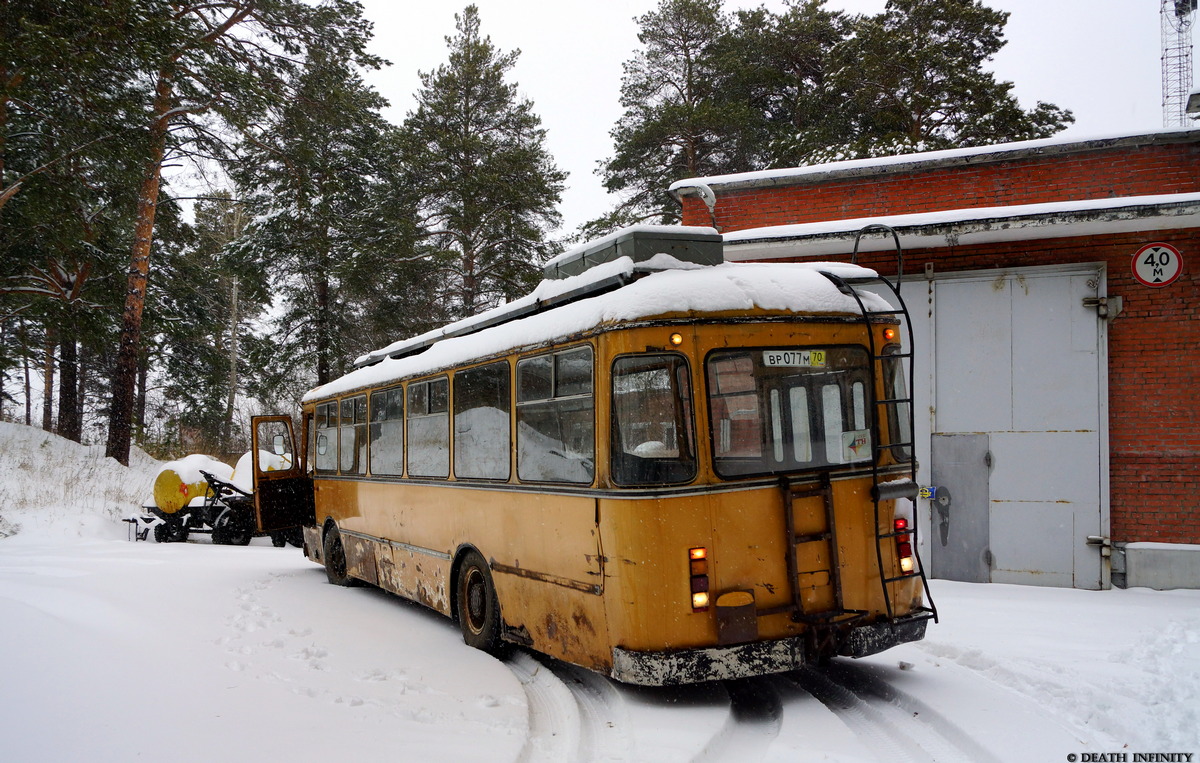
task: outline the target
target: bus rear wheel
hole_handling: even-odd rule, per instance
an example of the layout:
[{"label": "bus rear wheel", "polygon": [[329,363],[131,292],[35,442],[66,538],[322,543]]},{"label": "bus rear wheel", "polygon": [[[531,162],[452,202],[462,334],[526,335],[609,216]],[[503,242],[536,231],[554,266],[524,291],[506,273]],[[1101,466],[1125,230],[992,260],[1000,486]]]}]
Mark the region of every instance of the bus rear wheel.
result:
[{"label": "bus rear wheel", "polygon": [[468,551],[460,566],[456,584],[456,614],[465,644],[498,656],[504,649],[500,637],[500,625],[499,604],[488,565],[477,551]]},{"label": "bus rear wheel", "polygon": [[323,557],[328,581],[332,584],[347,587],[354,586],[355,580],[349,573],[344,548],[337,527],[331,527],[324,537],[323,544]]}]

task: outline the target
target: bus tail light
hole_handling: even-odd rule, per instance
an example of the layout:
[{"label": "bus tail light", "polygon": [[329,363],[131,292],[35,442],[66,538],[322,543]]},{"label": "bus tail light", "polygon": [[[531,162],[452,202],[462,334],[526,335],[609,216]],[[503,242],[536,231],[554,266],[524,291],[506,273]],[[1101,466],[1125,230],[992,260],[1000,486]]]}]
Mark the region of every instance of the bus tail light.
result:
[{"label": "bus tail light", "polygon": [[907,533],[909,521],[905,518],[896,518],[893,523],[896,534],[897,553],[901,571],[905,574],[912,574],[916,568],[911,543],[911,534]]},{"label": "bus tail light", "polygon": [[706,612],[709,607],[709,585],[707,549],[702,547],[690,548],[688,553],[689,559],[690,585],[692,608],[693,612]]}]

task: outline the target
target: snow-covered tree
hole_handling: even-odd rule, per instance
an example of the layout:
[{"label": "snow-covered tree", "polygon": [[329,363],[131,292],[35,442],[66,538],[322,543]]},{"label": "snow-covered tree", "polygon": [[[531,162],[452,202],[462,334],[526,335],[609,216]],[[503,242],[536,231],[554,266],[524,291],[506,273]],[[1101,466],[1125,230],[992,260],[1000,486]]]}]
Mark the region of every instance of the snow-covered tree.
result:
[{"label": "snow-covered tree", "polygon": [[[256,216],[237,248],[258,260],[271,275],[279,308],[260,354],[269,376],[282,384],[284,375],[310,384],[323,384],[348,370],[350,360],[367,349],[362,323],[372,297],[386,282],[395,261],[405,255],[390,248],[403,239],[398,233],[411,226],[401,209],[381,205],[378,186],[393,161],[384,142],[394,129],[379,114],[386,101],[366,85],[357,71],[333,52],[314,47],[291,89],[293,99],[274,110],[270,118],[245,138],[246,161],[236,176]],[[389,241],[379,239],[379,227],[389,227],[398,235]]]},{"label": "snow-covered tree", "polygon": [[584,226],[590,236],[624,224],[646,220],[677,222],[680,210],[665,190],[672,182],[688,177],[820,163],[833,160],[1040,138],[1055,134],[1073,120],[1069,112],[1043,102],[1025,111],[1012,94],[1012,83],[998,81],[986,67],[1004,44],[1003,29],[1009,14],[989,9],[978,0],[889,0],[882,14],[854,17],[827,7],[824,0],[796,0],[779,15],[762,8],[725,15],[720,0],[661,0],[658,9],[639,18],[641,48],[626,65],[622,89],[623,116],[613,130],[614,155],[600,166],[606,187],[618,197],[613,212]]}]

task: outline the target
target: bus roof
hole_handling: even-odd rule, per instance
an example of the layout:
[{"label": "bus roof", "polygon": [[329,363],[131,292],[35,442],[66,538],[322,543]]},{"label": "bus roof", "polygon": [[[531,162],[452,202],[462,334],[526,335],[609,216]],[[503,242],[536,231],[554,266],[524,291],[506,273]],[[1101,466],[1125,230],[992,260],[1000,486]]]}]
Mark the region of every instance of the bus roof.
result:
[{"label": "bus roof", "polygon": [[[405,340],[359,358],[356,370],[304,394],[305,403],[522,349],[542,345],[608,325],[665,316],[759,310],[787,314],[859,314],[855,299],[841,291],[819,271],[833,273],[845,279],[873,278],[873,270],[843,263],[726,263],[708,266],[682,262],[663,253],[640,263],[626,256],[598,265],[577,276],[543,281],[526,297],[411,339]],[[866,292],[861,295],[868,309],[889,309],[883,299]],[[607,290],[595,287],[608,283],[613,287]],[[595,296],[571,297],[595,292]]]}]

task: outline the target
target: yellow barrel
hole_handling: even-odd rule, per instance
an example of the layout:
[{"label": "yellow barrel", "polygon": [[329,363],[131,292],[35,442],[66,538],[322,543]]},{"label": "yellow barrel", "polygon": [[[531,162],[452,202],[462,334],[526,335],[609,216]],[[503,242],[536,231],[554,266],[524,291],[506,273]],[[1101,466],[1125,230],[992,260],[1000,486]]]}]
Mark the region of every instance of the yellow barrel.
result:
[{"label": "yellow barrel", "polygon": [[155,479],[153,490],[155,505],[165,514],[174,514],[193,502],[201,503],[208,492],[207,482],[200,471],[206,471],[223,480],[229,480],[233,471],[231,467],[206,455],[192,454],[181,459],[164,464]]}]

